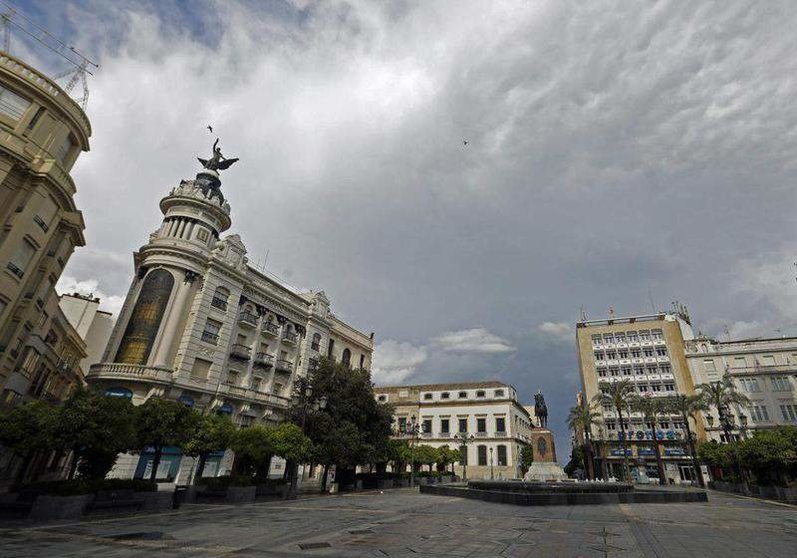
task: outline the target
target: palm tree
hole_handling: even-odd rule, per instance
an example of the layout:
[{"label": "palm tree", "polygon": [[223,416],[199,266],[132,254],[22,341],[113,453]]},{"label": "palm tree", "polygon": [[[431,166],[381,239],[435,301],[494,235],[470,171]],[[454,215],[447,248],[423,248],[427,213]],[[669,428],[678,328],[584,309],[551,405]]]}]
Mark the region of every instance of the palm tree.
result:
[{"label": "palm tree", "polygon": [[623,459],[625,480],[630,483],[630,470],[628,460],[628,442],[623,415],[623,410],[627,408],[631,395],[635,393],[635,388],[629,379],[625,378],[617,382],[600,382],[599,389],[602,391],[594,397],[594,401],[600,404],[605,403],[610,403],[615,409],[617,413],[623,441]]},{"label": "palm tree", "polygon": [[630,403],[631,409],[642,414],[644,422],[651,425],[653,436],[653,443],[660,486],[666,484],[664,467],[660,449],[660,442],[657,436],[658,416],[665,411],[661,399],[648,396],[635,395],[631,397]]},{"label": "palm tree", "polygon": [[697,456],[694,439],[689,422],[690,418],[696,421],[696,413],[708,410],[708,406],[704,399],[701,395],[691,395],[679,394],[673,396],[667,397],[664,401],[665,406],[669,412],[680,415],[685,427],[690,455],[697,477],[700,488],[705,488],[705,483],[700,465],[697,460]]},{"label": "palm tree", "polygon": [[570,407],[567,423],[576,436],[579,430],[583,431],[587,456],[587,475],[590,480],[595,479],[594,468],[594,457],[591,439],[591,430],[597,419],[601,416],[591,405],[586,404]]},{"label": "palm tree", "polygon": [[700,391],[705,403],[716,408],[718,413],[719,421],[729,447],[735,474],[740,481],[743,477],[735,447],[731,444],[733,423],[732,421],[731,406],[750,406],[751,402],[749,398],[743,394],[738,392],[730,375],[726,372],[721,380],[716,382],[698,384],[696,388]]}]

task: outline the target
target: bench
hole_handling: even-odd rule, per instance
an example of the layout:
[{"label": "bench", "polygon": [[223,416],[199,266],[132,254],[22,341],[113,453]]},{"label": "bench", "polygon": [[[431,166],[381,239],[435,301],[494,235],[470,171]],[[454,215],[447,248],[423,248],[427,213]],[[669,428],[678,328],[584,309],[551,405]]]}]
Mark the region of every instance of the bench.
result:
[{"label": "bench", "polygon": [[122,508],[140,508],[141,502],[134,498],[134,490],[130,489],[121,489],[119,490],[101,490],[97,492],[90,508],[94,510]]}]

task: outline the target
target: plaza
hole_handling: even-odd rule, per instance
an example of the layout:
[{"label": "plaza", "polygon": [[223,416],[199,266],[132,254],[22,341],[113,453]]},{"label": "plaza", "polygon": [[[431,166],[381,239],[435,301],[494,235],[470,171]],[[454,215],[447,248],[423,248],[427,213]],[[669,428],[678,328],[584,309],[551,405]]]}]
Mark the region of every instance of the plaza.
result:
[{"label": "plaza", "polygon": [[793,555],[797,541],[797,507],[710,491],[709,503],[522,507],[421,494],[411,489],[380,491],[237,506],[211,505],[183,506],[180,510],[154,515],[140,515],[45,525],[5,524],[0,530],[0,555],[9,558],[46,556],[73,557],[195,556],[264,557],[297,556],[381,557],[523,557],[552,556],[685,557],[776,557]]}]

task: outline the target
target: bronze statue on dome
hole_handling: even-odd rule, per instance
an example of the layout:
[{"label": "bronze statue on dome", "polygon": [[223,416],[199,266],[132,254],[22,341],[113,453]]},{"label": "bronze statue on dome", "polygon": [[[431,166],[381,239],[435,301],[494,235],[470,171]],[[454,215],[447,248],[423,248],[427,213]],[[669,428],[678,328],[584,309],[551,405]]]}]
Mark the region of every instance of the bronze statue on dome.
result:
[{"label": "bronze statue on dome", "polygon": [[213,171],[225,170],[240,159],[236,158],[229,158],[224,157],[219,147],[218,146],[219,140],[217,137],[213,145],[213,156],[209,159],[198,158],[198,161],[202,164],[205,169]]}]

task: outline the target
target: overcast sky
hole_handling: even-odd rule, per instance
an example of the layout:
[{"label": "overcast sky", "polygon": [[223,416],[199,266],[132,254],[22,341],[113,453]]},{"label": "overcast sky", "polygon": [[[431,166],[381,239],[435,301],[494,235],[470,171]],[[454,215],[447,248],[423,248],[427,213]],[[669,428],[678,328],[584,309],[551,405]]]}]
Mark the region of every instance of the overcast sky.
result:
[{"label": "overcast sky", "polygon": [[110,2],[18,3],[22,10],[95,57],[102,66],[90,83],[91,152],[83,155],[74,170],[88,243],[72,257],[60,286],[100,292],[110,309],[118,309],[132,276],[132,254],[161,222],[157,201],[182,179],[197,173],[196,156],[208,157],[213,138],[204,127],[212,123],[225,154],[242,160],[223,175],[223,190],[232,207],[233,229],[243,238],[253,262],[268,254],[267,269],[298,287],[325,290],[336,313],[363,330],[376,332],[375,381],[383,383],[500,379],[514,384],[527,403],[539,388],[547,395],[560,461],[567,461],[570,440],[563,420],[579,388],[574,325],[582,305],[590,319],[605,317],[610,306],[620,315],[668,308],[675,298],[689,306],[696,328],[718,336],[727,326],[732,336],[797,334],[795,266],[795,179],[797,175],[797,5],[792,2],[345,2]]}]

